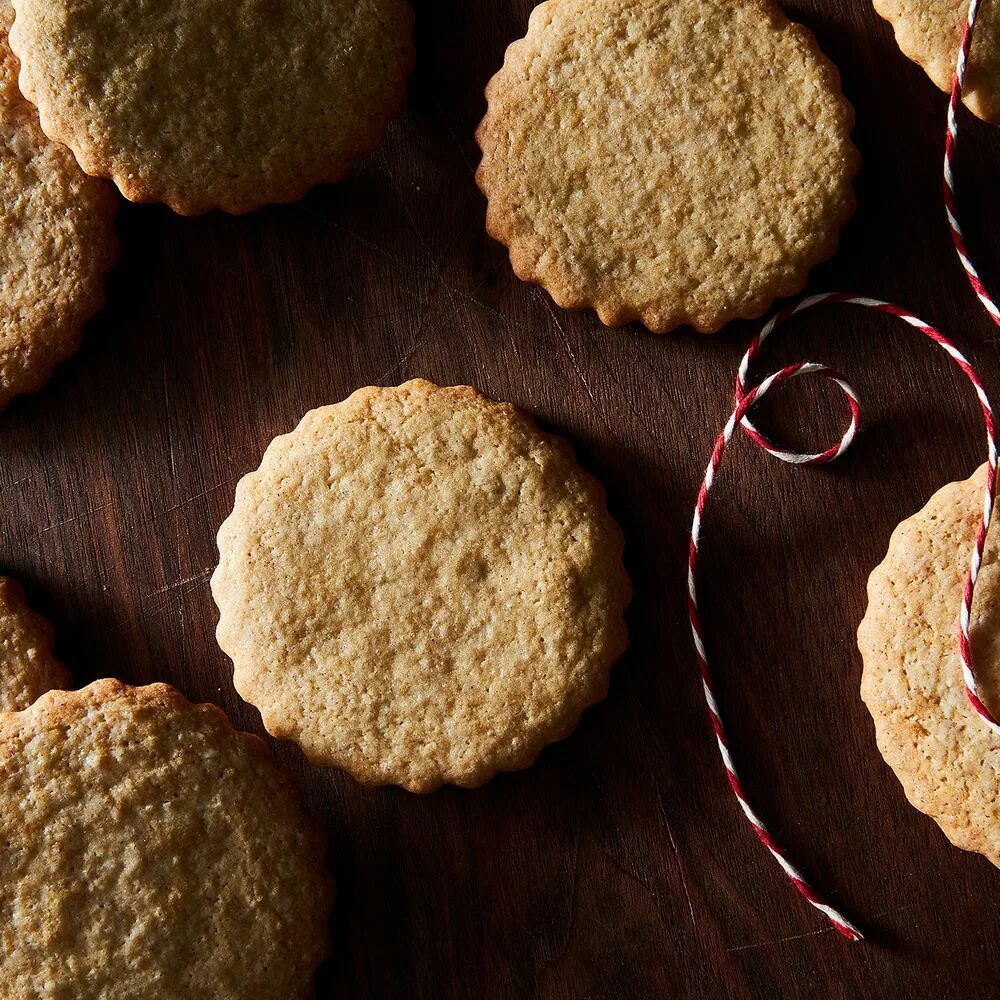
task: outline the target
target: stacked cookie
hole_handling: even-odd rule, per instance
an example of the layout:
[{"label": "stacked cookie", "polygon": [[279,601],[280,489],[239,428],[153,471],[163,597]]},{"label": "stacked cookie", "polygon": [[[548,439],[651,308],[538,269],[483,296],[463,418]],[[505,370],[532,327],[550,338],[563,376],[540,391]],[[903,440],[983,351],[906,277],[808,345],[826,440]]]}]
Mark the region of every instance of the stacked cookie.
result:
[{"label": "stacked cookie", "polygon": [[0,149],[0,325],[0,410],[16,396],[37,390],[47,380],[54,366],[76,351],[85,322],[100,308],[104,297],[104,282],[119,252],[113,224],[118,202],[108,184],[84,175],[69,149],[50,140],[40,127],[36,109],[23,98],[18,88],[18,62],[8,46],[7,32],[14,13],[6,2],[0,4],[0,127],[4,133]]},{"label": "stacked cookie", "polygon": [[21,89],[38,108],[46,135],[69,146],[86,173],[112,179],[126,198],[135,201],[158,201],[188,216],[216,208],[243,213],[266,204],[296,200],[315,184],[340,180],[356,157],[375,147],[387,122],[402,107],[405,79],[413,64],[412,13],[407,0],[296,0],[286,3],[243,3],[235,11],[230,0],[177,0],[168,4],[137,4],[128,0],[13,0],[16,16],[10,43],[22,62]]},{"label": "stacked cookie", "polygon": [[187,216],[219,208],[244,213],[265,204],[298,200],[311,186],[343,178],[355,158],[373,148],[403,101],[406,78],[413,64],[412,13],[407,0],[301,0],[284,4],[243,4],[236,18],[228,0],[195,0],[159,5],[107,0],[0,0],[0,118],[5,140],[0,151],[0,382],[0,409],[18,395],[38,390],[56,364],[77,350],[83,326],[103,302],[105,279],[118,253],[113,223],[117,203],[106,177],[131,201],[159,201]]},{"label": "stacked cookie", "polygon": [[78,997],[119,997],[290,998],[310,996],[314,974],[327,949],[326,921],[334,886],[325,869],[323,839],[259,739],[236,732],[215,706],[194,706],[166,684],[132,688],[113,680],[101,680],[80,691],[51,690],[70,686],[70,674],[54,654],[52,626],[29,608],[18,583],[0,577],[0,884],[0,969],[5,997],[24,998],[62,994]]}]

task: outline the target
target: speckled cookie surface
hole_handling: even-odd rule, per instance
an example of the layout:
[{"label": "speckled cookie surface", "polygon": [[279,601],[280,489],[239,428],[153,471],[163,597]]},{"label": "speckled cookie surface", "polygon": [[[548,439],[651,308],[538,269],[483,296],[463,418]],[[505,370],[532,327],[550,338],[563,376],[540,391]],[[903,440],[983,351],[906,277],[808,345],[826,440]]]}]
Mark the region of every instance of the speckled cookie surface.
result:
[{"label": "speckled cookie surface", "polygon": [[185,215],[217,208],[241,213],[269,203],[295,201],[315,184],[340,180],[356,157],[376,147],[388,120],[403,106],[406,76],[413,63],[412,12],[406,0],[121,0],[13,0],[17,15],[10,42],[22,61],[21,90],[38,106],[45,133],[69,145],[87,173],[112,178],[126,197],[136,201],[161,201]]},{"label": "speckled cookie surface", "polygon": [[107,1000],[189,998],[285,1000],[310,996],[314,972],[326,949],[326,918],[333,890],[323,868],[323,843],[258,739],[235,732],[215,706],[194,706],[166,684],[133,689],[113,680],[101,680],[77,692],[49,692],[25,712],[0,716],[0,951],[0,981],[5,999]]},{"label": "speckled cookie surface", "polygon": [[477,178],[488,199],[487,229],[509,248],[513,270],[524,280],[544,286],[561,307],[594,307],[602,321],[612,326],[638,320],[657,333],[688,323],[708,333],[737,317],[758,317],[774,299],[801,290],[810,267],[834,254],[840,229],[856,205],[851,184],[860,160],[850,138],[854,111],[841,94],[838,74],[806,29],[790,22],[770,0],[551,0],[533,10],[526,37],[508,47],[504,65],[487,87],[488,110],[477,135],[484,154]]},{"label": "speckled cookie surface", "polygon": [[10,578],[0,577],[0,712],[16,711],[26,708],[48,690],[68,687],[72,684],[69,672],[53,652],[53,630],[50,623],[31,609],[21,586]]},{"label": "speckled cookie surface", "polygon": [[[968,702],[963,682],[957,642],[957,626],[964,580],[980,516],[984,474],[982,468],[970,480],[950,484],[936,493],[922,510],[900,524],[893,533],[885,560],[871,575],[868,586],[869,606],[859,630],[859,645],[864,663],[862,696],[873,717],[879,749],[896,774],[911,804],[934,819],[956,847],[979,852],[1000,867],[1000,743]],[[991,529],[976,594],[971,632],[977,676],[994,713],[1000,705],[1000,557],[997,532]]]},{"label": "speckled cookie surface", "polygon": [[118,254],[114,223],[118,200],[109,184],[85,176],[66,147],[49,141],[40,129],[36,111],[18,91],[18,63],[7,45],[7,31],[12,15],[9,5],[0,2],[0,285],[0,410],[18,395],[34,392],[46,382],[54,366],[76,352],[85,322],[95,314],[104,300],[105,279]]},{"label": "speckled cookie surface", "polygon": [[499,771],[529,766],[544,745],[570,734],[583,710],[606,694],[610,667],[628,644],[623,614],[631,589],[622,565],[623,535],[608,513],[601,485],[577,466],[568,444],[538,428],[511,405],[492,402],[469,387],[442,388],[418,379],[397,387],[360,389],[342,403],[310,411],[292,433],[274,439],[259,469],[239,482],[234,510],[219,531],[220,562],[211,586],[221,613],[218,642],[235,663],[235,684],[243,697],[258,707],[271,734],[296,740],[314,762],[346,769],[365,784],[395,783],[416,791],[430,791],[445,782],[475,787]]},{"label": "speckled cookie surface", "polygon": [[[969,0],[873,0],[876,11],[892,25],[897,43],[904,54],[922,67],[937,86],[947,92],[951,91],[960,46],[969,9]],[[1000,124],[1000,4],[993,0],[983,0],[977,22],[964,93],[965,104],[979,117]]]}]

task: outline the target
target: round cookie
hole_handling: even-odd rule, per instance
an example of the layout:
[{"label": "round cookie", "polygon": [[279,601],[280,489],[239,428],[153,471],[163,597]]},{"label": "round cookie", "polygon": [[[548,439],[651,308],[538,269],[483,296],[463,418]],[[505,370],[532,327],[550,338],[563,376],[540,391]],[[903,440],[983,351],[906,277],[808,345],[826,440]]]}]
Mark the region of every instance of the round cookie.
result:
[{"label": "round cookie", "polygon": [[70,673],[53,652],[53,629],[48,621],[30,609],[22,587],[10,578],[0,577],[0,712],[11,712],[25,709],[48,690],[71,687]]},{"label": "round cookie", "polygon": [[132,688],[114,680],[100,680],[78,692],[49,692],[26,711],[0,717],[0,960],[4,996],[166,1000],[182,996],[196,1000],[290,999],[311,996],[314,973],[327,948],[326,921],[333,887],[323,866],[323,842],[259,739],[234,731],[219,708],[192,704],[166,684]]},{"label": "round cookie", "polygon": [[18,64],[7,44],[7,30],[13,15],[9,4],[0,1],[0,274],[0,410],[18,395],[34,392],[46,382],[54,366],[77,351],[85,322],[95,314],[103,303],[106,276],[117,258],[118,247],[114,224],[118,200],[109,184],[85,176],[66,147],[49,141],[40,129],[36,111],[18,91]]},{"label": "round cookie", "polygon": [[[901,523],[893,533],[885,560],[873,571],[868,584],[869,605],[857,637],[864,664],[861,694],[874,720],[879,750],[897,775],[911,804],[934,819],[955,846],[980,853],[1000,867],[1000,743],[969,703],[964,686],[958,648],[958,619],[965,577],[982,509],[983,467],[970,480],[946,485],[916,514]],[[973,609],[971,634],[977,677],[994,712],[1000,704],[1000,535],[990,531]]]},{"label": "round cookie", "polygon": [[187,216],[217,208],[240,214],[267,204],[296,201],[313,185],[341,180],[356,157],[373,149],[405,99],[405,81],[414,61],[411,8],[406,0],[178,0],[167,3],[137,3],[133,0],[13,0],[17,15],[10,41],[22,62],[21,88],[38,107],[44,132],[70,146],[86,173],[113,179],[125,197],[133,201],[158,201]]},{"label": "round cookie", "polygon": [[[892,25],[899,48],[908,57],[922,67],[936,85],[949,94],[952,88],[958,56],[969,9],[969,0],[873,0],[876,11]],[[994,0],[983,0],[977,22],[963,96],[966,106],[981,119],[1000,124],[1000,5]]]},{"label": "round cookie", "polygon": [[418,379],[397,387],[360,389],[343,402],[310,411],[295,430],[272,441],[258,470],[240,480],[232,513],[219,531],[220,562],[211,583],[221,613],[217,639],[234,664],[239,694],[258,707],[271,734],[297,741],[313,763],[344,768],[364,784],[397,784],[420,793],[447,783],[476,787],[500,771],[527,767],[545,745],[570,734],[584,709],[606,695],[610,667],[628,645],[623,613],[632,592],[622,564],[623,537],[608,513],[601,484],[579,468],[567,443],[540,430],[513,406],[488,400],[470,387],[441,387]]},{"label": "round cookie", "polygon": [[512,267],[520,279],[542,285],[561,307],[595,309],[603,323],[614,326],[638,320],[659,334],[685,324],[713,333],[732,319],[759,317],[775,299],[801,290],[811,267],[835,253],[840,229],[856,207],[852,186],[860,158],[850,139],[855,115],[840,91],[839,75],[806,29],[789,21],[770,0],[547,0],[532,11],[526,37],[508,47],[504,65],[487,86],[488,111],[476,134],[484,155],[476,177],[488,201],[487,230],[509,248]]}]

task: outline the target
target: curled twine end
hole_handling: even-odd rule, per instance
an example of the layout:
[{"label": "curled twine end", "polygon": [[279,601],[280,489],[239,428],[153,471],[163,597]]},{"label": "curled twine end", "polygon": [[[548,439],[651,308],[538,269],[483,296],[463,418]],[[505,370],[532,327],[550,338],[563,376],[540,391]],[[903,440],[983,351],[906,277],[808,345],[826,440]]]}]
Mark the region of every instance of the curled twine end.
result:
[{"label": "curled twine end", "polygon": [[[814,890],[788,859],[749,804],[732,759],[714,691],[698,609],[696,580],[701,527],[707,500],[719,466],[737,425],[755,444],[782,461],[802,465],[819,465],[835,460],[849,448],[861,425],[861,409],[856,393],[841,375],[827,366],[811,362],[792,364],[773,373],[753,387],[748,387],[748,370],[761,346],[777,326],[795,314],[818,305],[836,302],[861,306],[895,316],[937,344],[956,365],[972,385],[980,404],[987,438],[988,460],[981,519],[965,583],[958,632],[958,642],[966,693],[973,708],[988,727],[1000,737],[1000,726],[982,699],[974,670],[969,630],[973,599],[996,496],[997,450],[992,407],[978,375],[966,359],[942,333],[907,310],[880,300],[842,294],[815,295],[786,307],[764,325],[750,345],[740,364],[736,385],[736,405],[715,444],[697,499],[691,530],[688,565],[689,618],[704,695],[714,733],[732,791],[758,838],[768,849],[798,892],[827,918],[835,930],[850,941],[864,940],[861,931]],[[849,424],[836,444],[821,452],[807,453],[781,448],[767,439],[750,420],[749,411],[774,387],[802,375],[818,375],[831,381],[840,389],[850,412]],[[993,321],[1000,327],[1000,309],[985,287],[969,255],[957,215],[953,170],[958,134],[958,113],[980,1],[971,0],[949,105],[944,164],[944,201],[956,251],[971,287]]]}]

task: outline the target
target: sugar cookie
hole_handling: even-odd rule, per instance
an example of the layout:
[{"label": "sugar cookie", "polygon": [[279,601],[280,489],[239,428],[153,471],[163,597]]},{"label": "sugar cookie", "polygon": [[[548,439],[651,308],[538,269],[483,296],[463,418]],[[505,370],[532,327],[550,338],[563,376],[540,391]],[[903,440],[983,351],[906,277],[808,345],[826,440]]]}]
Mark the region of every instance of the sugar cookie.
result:
[{"label": "sugar cookie", "polygon": [[603,323],[617,325],[639,320],[656,333],[687,324],[710,333],[736,317],[759,317],[775,299],[801,290],[811,267],[835,253],[841,227],[855,209],[852,181],[860,159],[849,138],[855,115],[840,91],[839,75],[806,29],[789,21],[772,0],[547,0],[533,10],[526,37],[509,46],[503,67],[487,86],[488,111],[477,133],[484,156],[476,177],[488,200],[487,229],[509,248],[512,267],[521,279],[543,285],[561,307],[595,309]]},{"label": "sugar cookie", "polygon": [[366,784],[394,783],[422,793],[447,783],[476,787],[499,771],[527,767],[545,745],[571,733],[584,709],[606,695],[610,667],[628,643],[623,614],[631,589],[622,564],[623,535],[607,512],[602,487],[578,467],[566,442],[543,432],[512,406],[490,401],[468,386],[443,388],[418,379],[397,387],[360,389],[343,402],[309,412],[295,430],[272,441],[259,468],[239,482],[233,511],[219,531],[220,562],[211,583],[221,613],[217,639],[235,664],[235,684],[243,697],[258,707],[271,734],[297,741],[314,763],[342,767]]},{"label": "sugar cookie", "polygon": [[406,77],[413,64],[412,12],[406,0],[241,0],[174,0],[168,3],[137,3],[133,0],[13,0],[17,14],[10,41],[22,62],[21,87],[38,108],[45,133],[70,146],[86,173],[111,178],[130,201],[162,201],[183,215],[198,214],[217,207],[238,214],[269,203],[295,201],[314,185],[343,178],[355,158],[377,146],[387,122],[403,107]]},{"label": "sugar cookie", "polygon": [[[868,584],[869,606],[857,636],[864,663],[862,696],[873,717],[879,749],[896,774],[911,804],[934,819],[956,847],[979,852],[1000,867],[1000,743],[969,703],[964,686],[957,639],[958,619],[969,556],[980,520],[984,473],[983,467],[970,480],[946,485],[916,514],[901,523],[893,533],[885,560],[873,571]],[[976,593],[971,633],[977,676],[994,713],[1000,705],[1000,563],[997,531],[990,531]]]},{"label": "sugar cookie", "polygon": [[106,277],[117,257],[118,247],[114,224],[118,200],[111,185],[84,175],[68,149],[47,139],[39,127],[37,113],[18,91],[18,64],[6,41],[12,12],[8,4],[0,3],[0,286],[0,410],[7,406],[14,397],[39,390],[55,367],[78,349],[84,325],[103,304]]},{"label": "sugar cookie", "polygon": [[215,706],[193,705],[166,684],[137,688],[104,679],[76,692],[50,692],[25,711],[0,716],[0,950],[2,995],[20,1000],[42,996],[110,1000],[142,997],[151,1000],[243,1000],[250,997],[284,1000],[311,996],[314,973],[327,948],[326,920],[333,889],[323,866],[323,842],[259,739],[236,732]]},{"label": "sugar cookie", "polygon": [[31,609],[21,586],[10,578],[0,577],[0,712],[16,711],[26,708],[48,690],[70,687],[71,679],[68,671],[53,652],[53,630],[51,624]]}]

